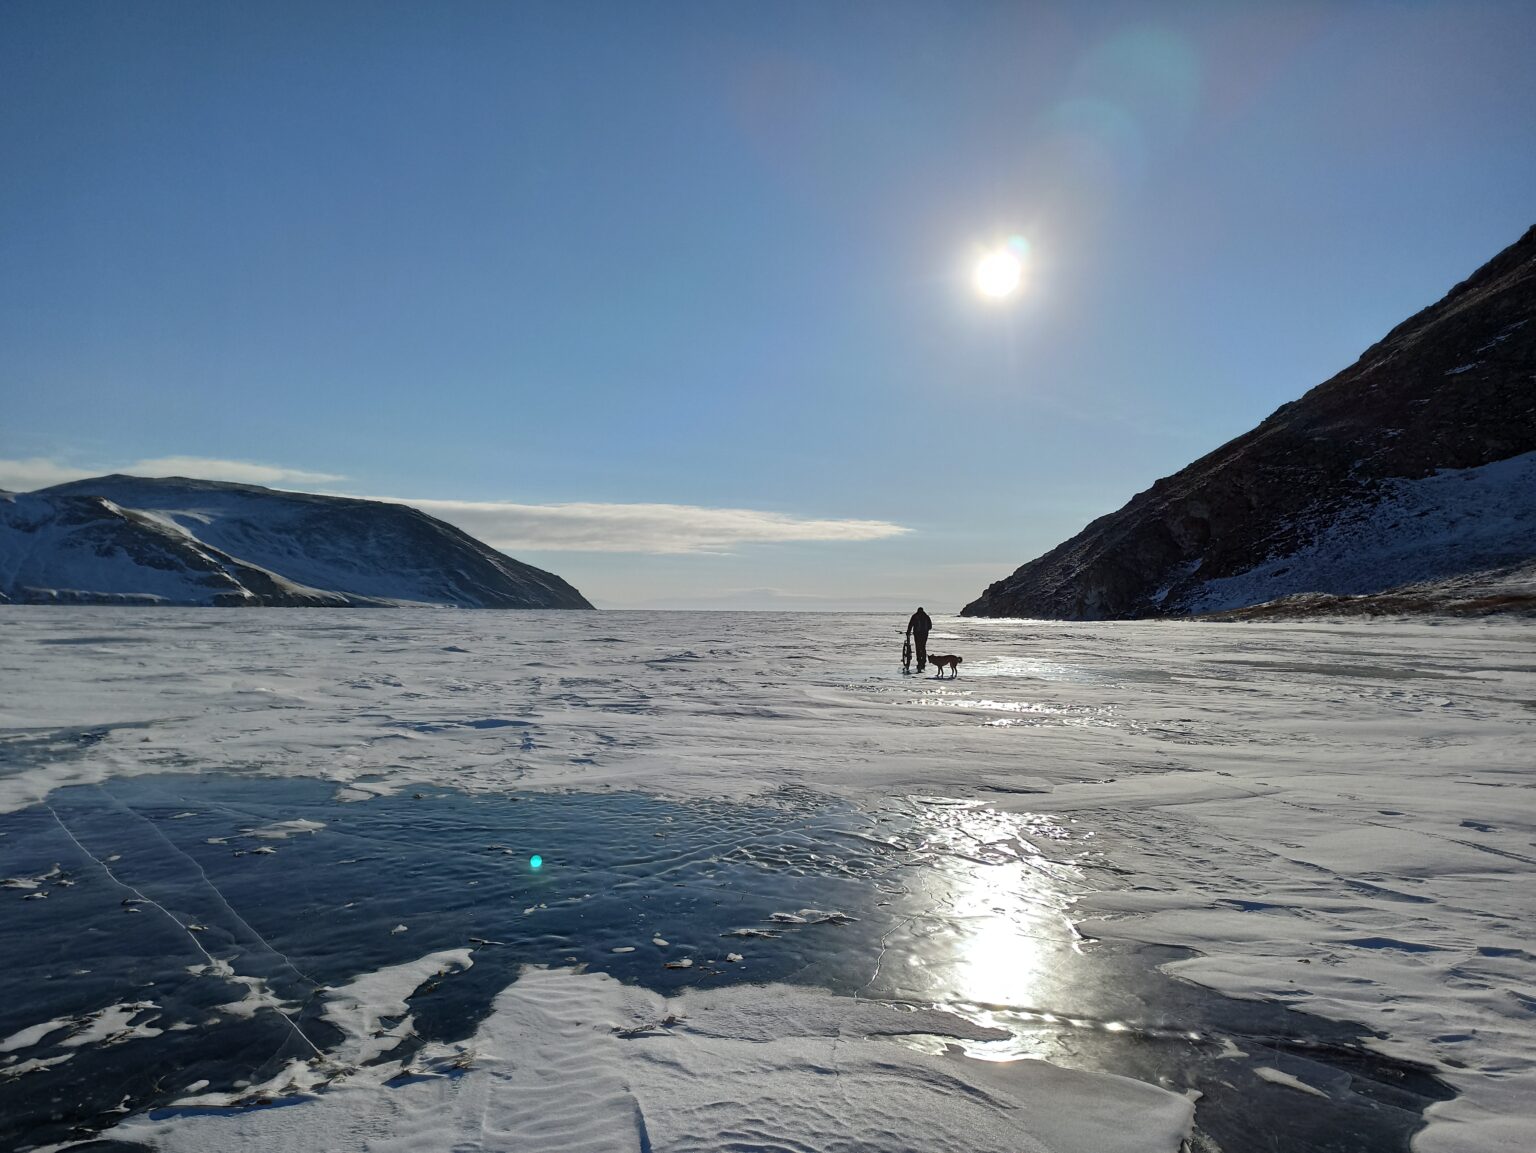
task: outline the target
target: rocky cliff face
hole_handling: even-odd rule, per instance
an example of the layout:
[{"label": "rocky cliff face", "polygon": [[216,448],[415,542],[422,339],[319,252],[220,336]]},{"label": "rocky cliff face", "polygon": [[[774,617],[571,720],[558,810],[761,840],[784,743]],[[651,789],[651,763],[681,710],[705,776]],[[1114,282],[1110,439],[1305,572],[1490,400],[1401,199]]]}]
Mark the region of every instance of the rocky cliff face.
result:
[{"label": "rocky cliff face", "polygon": [[[1438,302],[1396,327],[1352,366],[1280,409],[1252,430],[1133,497],[1128,504],[992,586],[963,610],[964,615],[1083,619],[1131,618],[1221,610],[1302,593],[1367,595],[1408,583],[1515,564],[1536,555],[1536,468],[1484,469],[1536,451],[1536,233],[1536,226]],[[1403,536],[1382,528],[1426,515],[1450,522],[1427,550],[1402,549]],[[1495,494],[1493,515],[1485,502],[1459,499],[1442,470],[1457,470]]]},{"label": "rocky cliff face", "polygon": [[509,558],[451,526],[407,506],[181,478],[154,479],[110,475],[28,493],[0,493],[0,603],[112,603],[319,606],[428,604],[504,608],[592,608],[582,595],[560,577]]}]

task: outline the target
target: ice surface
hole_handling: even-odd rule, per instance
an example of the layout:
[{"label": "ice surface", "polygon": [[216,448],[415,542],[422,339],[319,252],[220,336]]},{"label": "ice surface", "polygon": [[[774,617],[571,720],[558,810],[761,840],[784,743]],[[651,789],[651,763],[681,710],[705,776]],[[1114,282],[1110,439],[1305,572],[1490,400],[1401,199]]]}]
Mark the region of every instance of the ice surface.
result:
[{"label": "ice surface", "polygon": [[[1265,624],[938,622],[966,662],[956,683],[902,677],[898,665],[902,619],[748,614],[305,613],[6,608],[0,624],[0,807],[15,812],[68,786],[149,773],[226,773],[317,778],[359,807],[447,787],[496,796],[523,789],[641,790],[672,797],[772,797],[787,789],[821,790],[866,806],[909,795],[951,800],[970,813],[1057,814],[1034,833],[999,825],[995,843],[972,830],[930,850],[1024,875],[1068,864],[1086,881],[1061,913],[1090,938],[1187,946],[1199,954],[1168,962],[1178,976],[1233,995],[1279,1002],[1379,1030],[1375,1048],[1435,1067],[1462,1095],[1432,1108],[1416,1151],[1527,1151],[1536,1116],[1536,884],[1536,791],[1530,787],[1536,732],[1536,626],[1511,620]],[[1017,969],[973,967],[948,976],[1019,999]],[[745,1060],[749,1052],[687,1049],[688,1037],[669,1061]],[[959,923],[981,941],[999,916],[981,901]],[[738,949],[771,940],[772,924],[735,920]],[[909,943],[897,932],[878,974],[885,982]],[[46,857],[6,871],[31,881],[55,863]],[[779,1057],[801,1069],[805,1038],[795,1035]],[[650,1090],[679,1109],[683,1090],[660,1079]],[[269,843],[282,855],[333,830]],[[724,957],[684,938],[677,958]],[[650,941],[650,925],[601,949]],[[810,860],[787,852],[775,868],[812,868]],[[1070,824],[1074,835],[1056,849],[1049,828]],[[1001,859],[1022,838],[1039,852]],[[392,1093],[448,1093],[446,1082]],[[242,1125],[298,1110],[248,1114]],[[3,891],[0,902],[51,889]],[[469,1088],[489,1067],[451,1082]],[[904,1054],[894,1041],[860,1041]],[[215,1123],[185,1116],[167,1126]]]}]

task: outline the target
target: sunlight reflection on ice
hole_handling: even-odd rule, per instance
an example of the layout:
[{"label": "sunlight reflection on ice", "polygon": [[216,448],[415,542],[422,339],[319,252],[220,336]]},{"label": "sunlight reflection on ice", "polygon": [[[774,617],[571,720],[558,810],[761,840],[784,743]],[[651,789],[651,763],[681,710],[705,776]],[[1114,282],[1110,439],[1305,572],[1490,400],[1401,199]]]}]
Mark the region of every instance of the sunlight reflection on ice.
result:
[{"label": "sunlight reflection on ice", "polygon": [[1112,727],[1118,724],[1117,710],[1112,705],[1096,706],[1076,704],[1051,704],[1034,701],[1011,701],[980,697],[953,696],[946,694],[936,693],[912,702],[923,707],[945,707],[1025,715],[982,722],[989,727],[1005,727],[1015,725],[1055,725],[1093,727]]},{"label": "sunlight reflection on ice", "polygon": [[964,667],[966,674],[973,676],[1030,679],[1058,683],[1104,686],[1129,683],[1159,683],[1175,679],[1168,670],[1143,664],[1119,664],[1109,667],[1098,667],[1030,657],[991,657],[968,662]]},{"label": "sunlight reflection on ice", "polygon": [[924,803],[926,835],[919,852],[936,868],[923,872],[907,895],[905,919],[887,942],[888,948],[907,957],[880,980],[878,995],[944,1005],[971,1016],[984,1007],[1033,1009],[1047,999],[1050,972],[1074,953],[1075,933],[1065,913],[1081,884],[1078,867],[1046,858],[1029,840],[1034,837],[1067,840],[1071,832],[1048,817],[1000,813],[980,806]]},{"label": "sunlight reflection on ice", "polygon": [[[1091,888],[1083,870],[1096,858],[1071,851],[1073,841],[1086,847],[1089,837],[1045,813],[1002,814],[974,802],[912,797],[921,807],[933,869],[911,888],[907,918],[886,941],[887,951],[906,958],[870,982],[876,996],[942,1009],[1009,1036],[986,1041],[915,1035],[901,1042],[931,1054],[956,1049],[975,1059],[1002,1062],[1041,1058],[1076,1065],[1118,1036],[1143,1041],[1173,1041],[1214,1047],[1216,1040],[1178,1020],[1148,1021],[1127,989],[1084,982],[1084,942],[1069,916],[1075,899]],[[1069,852],[1046,855],[1036,846],[1044,839],[1062,844]]]},{"label": "sunlight reflection on ice", "polygon": [[[1004,814],[975,803],[932,798],[912,798],[921,810],[926,837],[919,850],[933,867],[916,879],[906,895],[904,918],[884,942],[889,959],[862,993],[946,1010],[1010,1036],[991,1041],[958,1041],[954,1038],[914,1036],[902,1042],[933,1053],[956,1047],[971,1057],[992,1061],[1043,1059],[1072,1062],[1114,1034],[1202,1042],[1203,1036],[1184,1027],[1121,1017],[1132,1004],[1115,990],[1089,987],[1083,980],[1083,942],[1069,916],[1076,897],[1091,888],[1083,873],[1092,856],[1071,853],[1070,843],[1088,838],[1046,813]],[[1037,846],[1042,839],[1065,844],[1069,853],[1046,855]]]},{"label": "sunlight reflection on ice", "polygon": [[965,669],[969,674],[1003,677],[1026,677],[1056,682],[1075,683],[1100,683],[1114,679],[1105,674],[1085,667],[1053,661],[1030,658],[994,658],[973,663]]}]

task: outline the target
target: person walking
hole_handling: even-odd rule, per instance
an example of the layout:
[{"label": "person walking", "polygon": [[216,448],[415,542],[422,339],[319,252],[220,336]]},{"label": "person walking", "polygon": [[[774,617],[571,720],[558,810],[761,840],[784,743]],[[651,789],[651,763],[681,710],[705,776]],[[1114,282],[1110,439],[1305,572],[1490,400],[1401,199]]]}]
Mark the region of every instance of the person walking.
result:
[{"label": "person walking", "polygon": [[926,653],[926,641],[932,626],[931,619],[921,606],[910,618],[907,626],[906,635],[915,642],[919,673],[924,670],[927,662]]}]

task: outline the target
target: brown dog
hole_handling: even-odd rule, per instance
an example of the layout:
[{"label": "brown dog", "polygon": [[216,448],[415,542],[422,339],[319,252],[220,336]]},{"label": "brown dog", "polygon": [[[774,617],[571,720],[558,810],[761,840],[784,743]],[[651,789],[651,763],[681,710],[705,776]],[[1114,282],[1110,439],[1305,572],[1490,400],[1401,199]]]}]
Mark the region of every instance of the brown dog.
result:
[{"label": "brown dog", "polygon": [[943,675],[943,671],[946,666],[950,669],[952,677],[958,675],[958,666],[964,658],[954,655],[937,656],[929,654],[926,659],[937,668],[939,677]]}]

